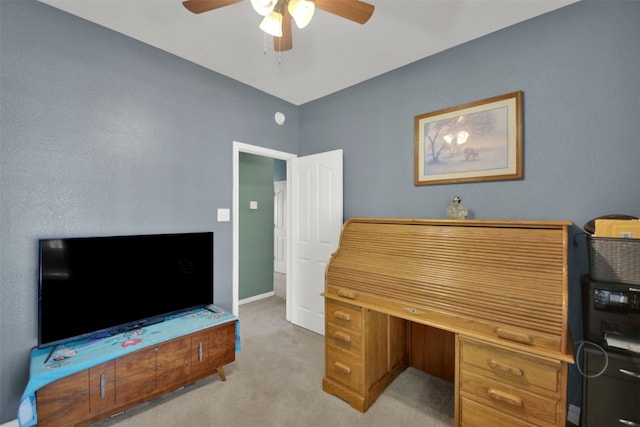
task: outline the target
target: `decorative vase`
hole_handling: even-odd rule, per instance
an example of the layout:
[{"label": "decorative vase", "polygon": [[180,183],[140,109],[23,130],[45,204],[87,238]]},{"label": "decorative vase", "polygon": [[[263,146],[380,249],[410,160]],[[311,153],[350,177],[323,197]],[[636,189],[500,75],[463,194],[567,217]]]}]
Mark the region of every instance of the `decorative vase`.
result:
[{"label": "decorative vase", "polygon": [[468,214],[468,209],[461,204],[462,200],[459,196],[456,195],[453,200],[451,205],[447,209],[447,214],[448,218],[455,219],[465,219]]}]

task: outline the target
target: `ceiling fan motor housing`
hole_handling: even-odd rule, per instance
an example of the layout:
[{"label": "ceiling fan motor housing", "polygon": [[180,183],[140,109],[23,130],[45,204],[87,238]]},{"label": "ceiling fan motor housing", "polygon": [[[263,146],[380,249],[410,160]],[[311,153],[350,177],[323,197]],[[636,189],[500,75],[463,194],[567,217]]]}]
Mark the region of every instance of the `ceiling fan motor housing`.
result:
[{"label": "ceiling fan motor housing", "polygon": [[[274,51],[286,51],[292,49],[292,42],[291,19],[293,18],[299,28],[305,28],[310,22],[316,8],[360,24],[366,23],[372,15],[374,10],[374,5],[358,0],[251,0],[251,4],[256,12],[264,17],[260,25],[262,30],[274,36]],[[182,3],[189,11],[197,14],[217,9],[237,3],[243,0],[187,0]]]}]

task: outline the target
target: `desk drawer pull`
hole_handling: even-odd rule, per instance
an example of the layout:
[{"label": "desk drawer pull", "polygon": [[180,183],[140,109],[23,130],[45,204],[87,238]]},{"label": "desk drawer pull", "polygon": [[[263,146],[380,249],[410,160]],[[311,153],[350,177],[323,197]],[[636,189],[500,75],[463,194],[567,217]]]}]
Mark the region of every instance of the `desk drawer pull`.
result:
[{"label": "desk drawer pull", "polygon": [[489,389],[487,392],[490,398],[496,400],[501,401],[513,406],[522,407],[522,400],[519,398],[510,394],[494,389]]},{"label": "desk drawer pull", "polygon": [[488,364],[492,369],[497,370],[516,376],[523,376],[523,371],[519,368],[508,365],[494,360],[489,360]]},{"label": "desk drawer pull", "polygon": [[623,419],[619,419],[618,422],[624,425],[631,426],[640,426],[640,424],[632,421],[631,420]]},{"label": "desk drawer pull", "polygon": [[341,290],[338,290],[338,296],[339,296],[353,300],[357,299],[357,295],[353,292]]},{"label": "desk drawer pull", "polygon": [[532,345],[532,338],[527,334],[515,331],[511,331],[503,328],[496,328],[496,333],[498,337],[512,341]]},{"label": "desk drawer pull", "polygon": [[334,317],[344,320],[350,321],[351,319],[351,315],[342,311],[337,310],[337,311],[334,312]]},{"label": "desk drawer pull", "polygon": [[619,372],[623,374],[637,378],[640,378],[640,373],[638,373],[625,369],[621,369],[623,368],[619,369]]},{"label": "desk drawer pull", "polygon": [[348,375],[352,374],[351,373],[351,368],[348,366],[339,362],[334,362],[334,367],[338,370]]},{"label": "desk drawer pull", "polygon": [[351,343],[352,339],[350,338],[352,337],[347,334],[343,333],[339,331],[336,331],[334,334],[334,338],[344,342],[347,343]]}]

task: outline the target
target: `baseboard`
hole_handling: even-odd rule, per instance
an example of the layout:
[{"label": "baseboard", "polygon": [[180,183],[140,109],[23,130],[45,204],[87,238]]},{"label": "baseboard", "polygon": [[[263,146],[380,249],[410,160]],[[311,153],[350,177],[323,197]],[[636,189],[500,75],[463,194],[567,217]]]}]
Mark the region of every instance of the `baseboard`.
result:
[{"label": "baseboard", "polygon": [[0,426],[1,427],[18,427],[19,425],[17,419],[10,421],[1,425]]},{"label": "baseboard", "polygon": [[[273,291],[247,298],[238,301],[239,305],[241,305],[252,302],[267,298],[275,295],[274,291]],[[0,427],[4,427],[2,426],[0,426]]]}]

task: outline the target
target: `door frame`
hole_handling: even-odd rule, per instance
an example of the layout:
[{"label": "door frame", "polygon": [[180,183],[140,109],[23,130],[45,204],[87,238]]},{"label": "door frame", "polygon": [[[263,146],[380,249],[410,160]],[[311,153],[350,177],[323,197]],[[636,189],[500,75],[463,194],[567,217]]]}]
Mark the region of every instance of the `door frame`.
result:
[{"label": "door frame", "polygon": [[[232,240],[233,244],[232,267],[232,313],[237,316],[239,312],[239,225],[239,158],[241,152],[263,156],[282,160],[286,161],[286,196],[285,209],[286,213],[285,224],[287,230],[290,231],[291,211],[291,186],[290,182],[291,168],[291,161],[298,157],[295,154],[279,151],[235,141],[233,143],[233,167],[232,190]],[[289,281],[291,276],[290,271],[291,267],[290,250],[285,254],[286,262],[286,320],[290,321],[290,315],[291,287]],[[290,249],[290,232],[288,232],[286,238],[286,245]]]}]

